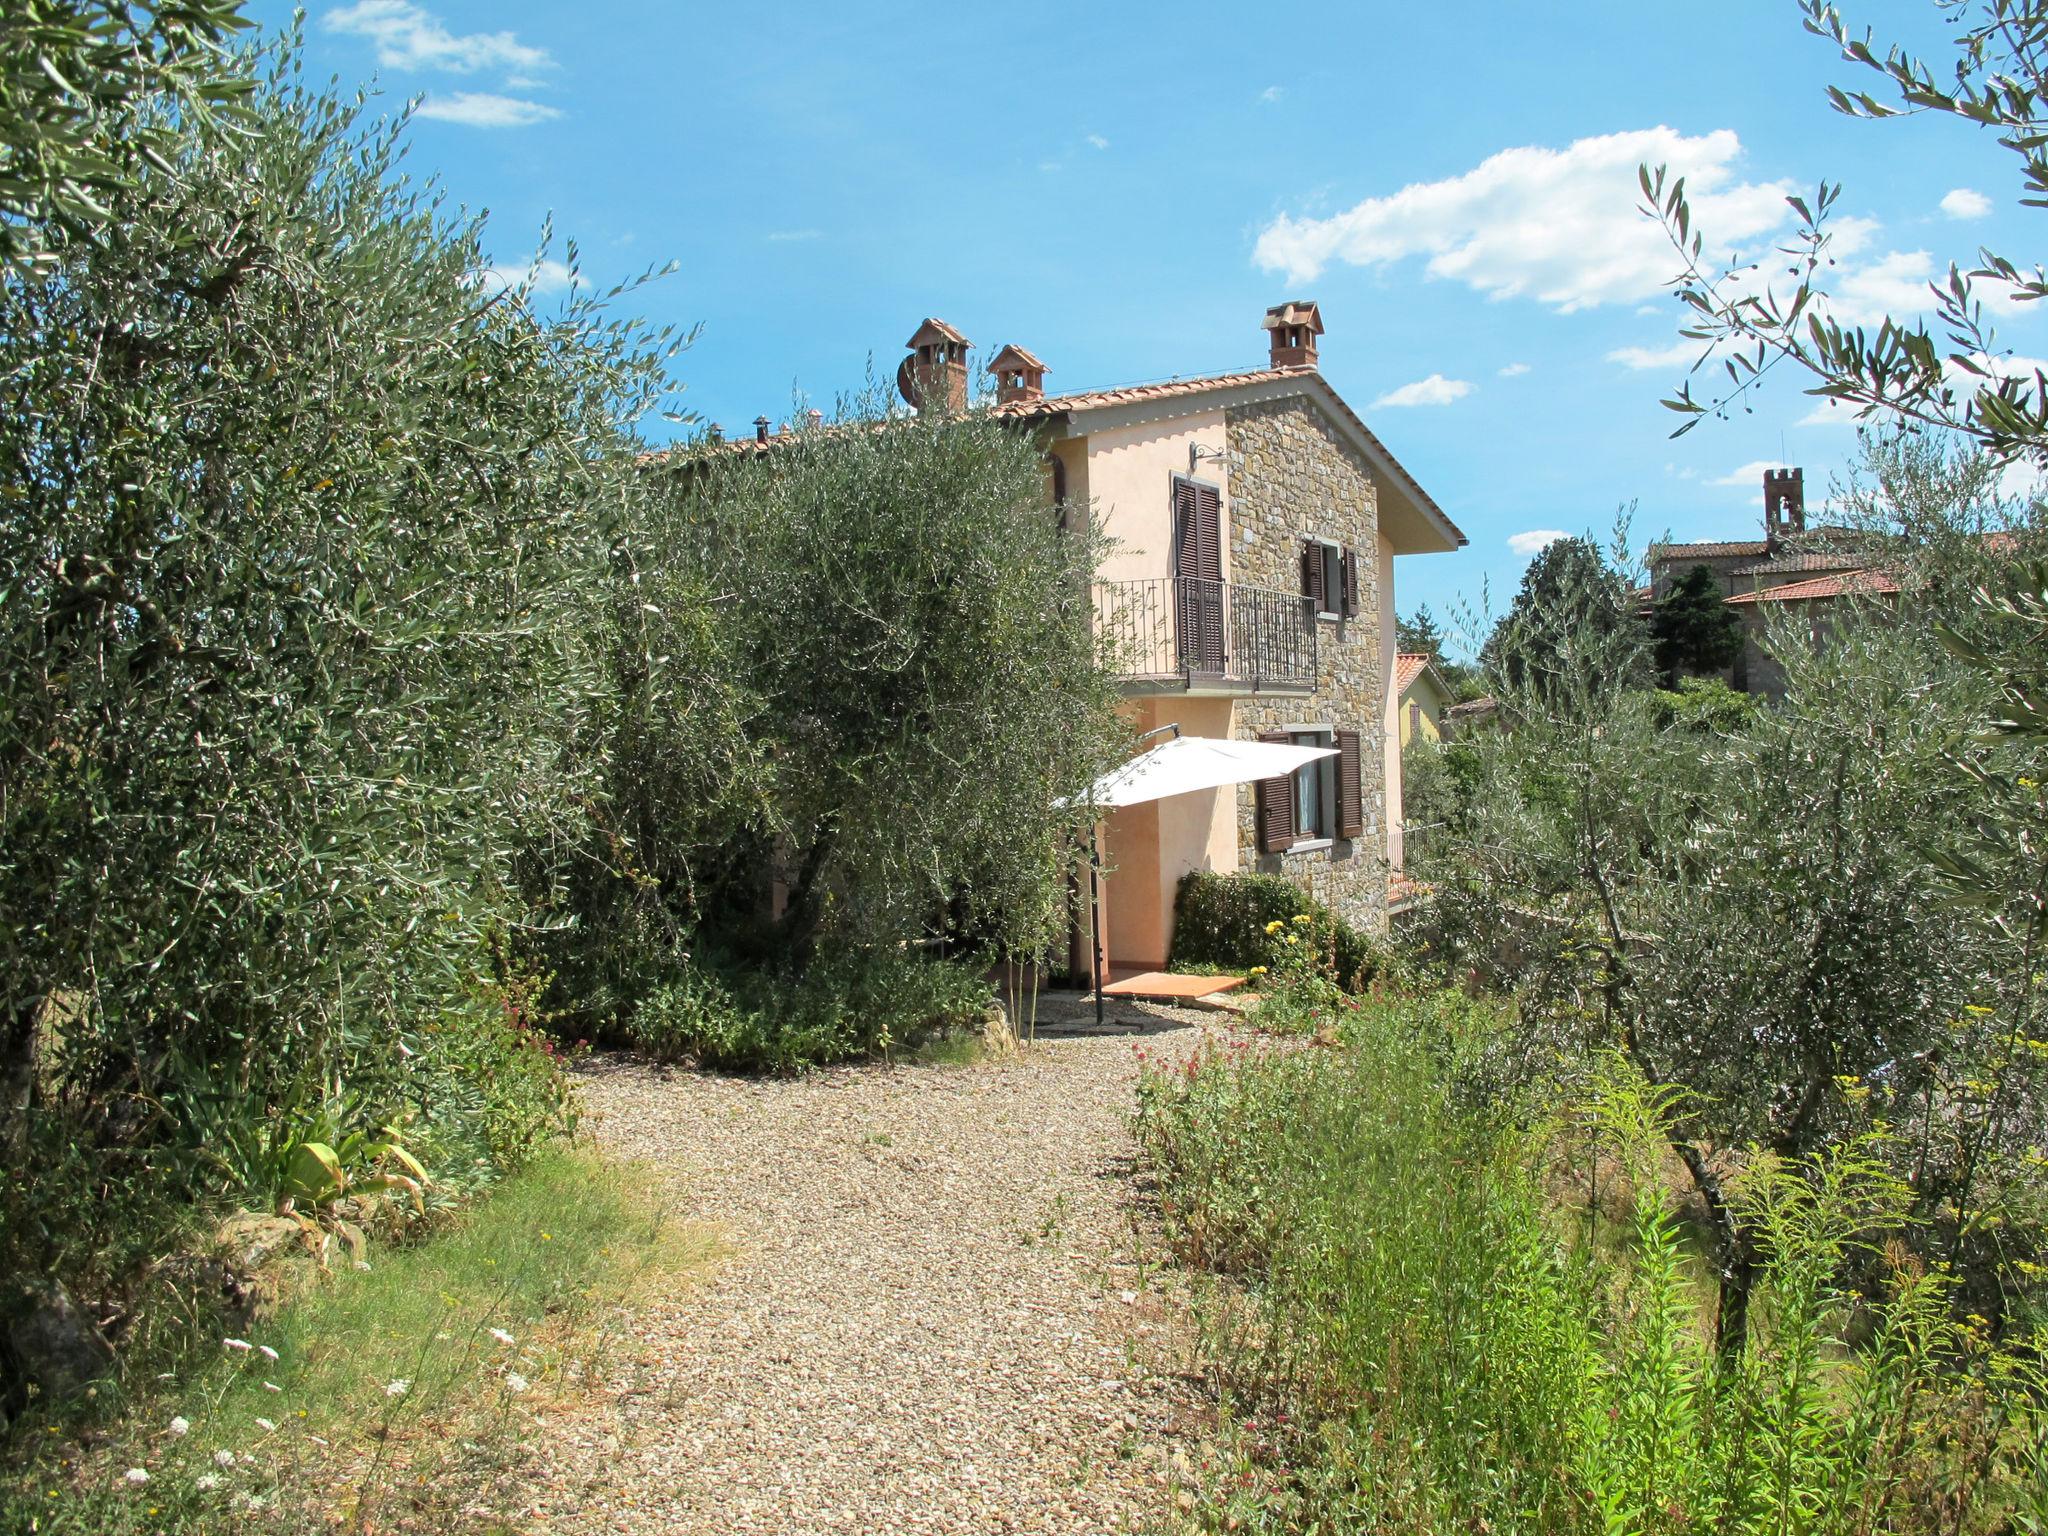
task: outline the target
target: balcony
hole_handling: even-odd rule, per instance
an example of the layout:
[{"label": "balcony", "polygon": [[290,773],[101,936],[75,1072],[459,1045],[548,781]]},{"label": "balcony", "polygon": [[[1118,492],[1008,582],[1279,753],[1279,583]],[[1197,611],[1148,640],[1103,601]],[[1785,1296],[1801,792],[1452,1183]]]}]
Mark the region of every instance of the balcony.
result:
[{"label": "balcony", "polygon": [[1221,581],[1163,577],[1126,581],[1099,581],[1093,584],[1097,634],[1106,654],[1135,691],[1181,691],[1218,694],[1311,691],[1316,679],[1317,628],[1306,598],[1299,594]]}]

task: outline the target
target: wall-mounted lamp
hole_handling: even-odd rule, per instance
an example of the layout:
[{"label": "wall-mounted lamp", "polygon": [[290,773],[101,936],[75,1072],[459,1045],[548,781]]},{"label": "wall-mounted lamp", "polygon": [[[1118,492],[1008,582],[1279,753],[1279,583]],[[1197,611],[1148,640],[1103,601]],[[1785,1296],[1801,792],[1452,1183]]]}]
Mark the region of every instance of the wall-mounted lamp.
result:
[{"label": "wall-mounted lamp", "polygon": [[1197,473],[1202,460],[1221,461],[1227,469],[1234,471],[1242,468],[1242,455],[1230,450],[1213,448],[1196,443],[1189,446],[1190,475]]}]

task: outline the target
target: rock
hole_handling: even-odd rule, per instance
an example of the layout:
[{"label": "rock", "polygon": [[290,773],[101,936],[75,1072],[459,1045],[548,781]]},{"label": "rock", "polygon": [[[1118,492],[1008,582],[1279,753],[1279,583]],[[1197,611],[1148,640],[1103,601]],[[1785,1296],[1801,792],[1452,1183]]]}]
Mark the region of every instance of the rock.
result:
[{"label": "rock", "polygon": [[983,1047],[992,1055],[1000,1057],[1015,1054],[1018,1048],[1017,1036],[1009,1020],[1007,1012],[1000,1002],[991,1003],[985,1015],[982,1031]]},{"label": "rock", "polygon": [[6,1332],[7,1346],[22,1376],[35,1382],[47,1399],[72,1399],[113,1370],[115,1351],[87,1317],[78,1310],[63,1285],[45,1276],[19,1285]]},{"label": "rock", "polygon": [[243,1211],[229,1218],[218,1229],[216,1239],[233,1268],[245,1276],[258,1274],[278,1256],[303,1241],[303,1229],[291,1219]]}]

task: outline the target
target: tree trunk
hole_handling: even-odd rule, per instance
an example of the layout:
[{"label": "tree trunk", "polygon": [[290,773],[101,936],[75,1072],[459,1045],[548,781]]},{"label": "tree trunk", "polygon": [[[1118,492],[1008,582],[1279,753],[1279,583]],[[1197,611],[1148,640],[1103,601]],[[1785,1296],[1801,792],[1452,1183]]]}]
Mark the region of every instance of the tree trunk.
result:
[{"label": "tree trunk", "polygon": [[1737,1233],[1730,1238],[1733,1248],[1723,1265],[1720,1279],[1716,1327],[1716,1349],[1724,1361],[1733,1362],[1745,1349],[1750,1302],[1757,1277],[1758,1261],[1753,1247]]}]

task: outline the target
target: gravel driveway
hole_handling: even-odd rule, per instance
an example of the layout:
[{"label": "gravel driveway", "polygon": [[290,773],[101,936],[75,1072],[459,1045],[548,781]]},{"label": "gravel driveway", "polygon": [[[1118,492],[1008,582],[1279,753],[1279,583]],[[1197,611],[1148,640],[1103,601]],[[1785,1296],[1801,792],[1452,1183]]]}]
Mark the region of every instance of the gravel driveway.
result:
[{"label": "gravel driveway", "polygon": [[1191,1052],[1215,1016],[1145,1007],[1146,1034],[1044,1038],[1020,1057],[968,1066],[852,1067],[769,1082],[664,1071],[616,1057],[589,1065],[583,1086],[598,1140],[611,1155],[676,1169],[690,1195],[688,1215],[718,1228],[731,1252],[707,1284],[644,1305],[626,1322],[634,1357],[608,1371],[605,1387],[547,1425],[540,1518],[553,1531],[772,1533],[1101,1533],[1163,1529],[1194,1401],[1172,1365],[1185,1348],[1167,1278],[1142,1263],[1145,1230],[1128,1179],[1136,1045],[1156,1056]]}]

